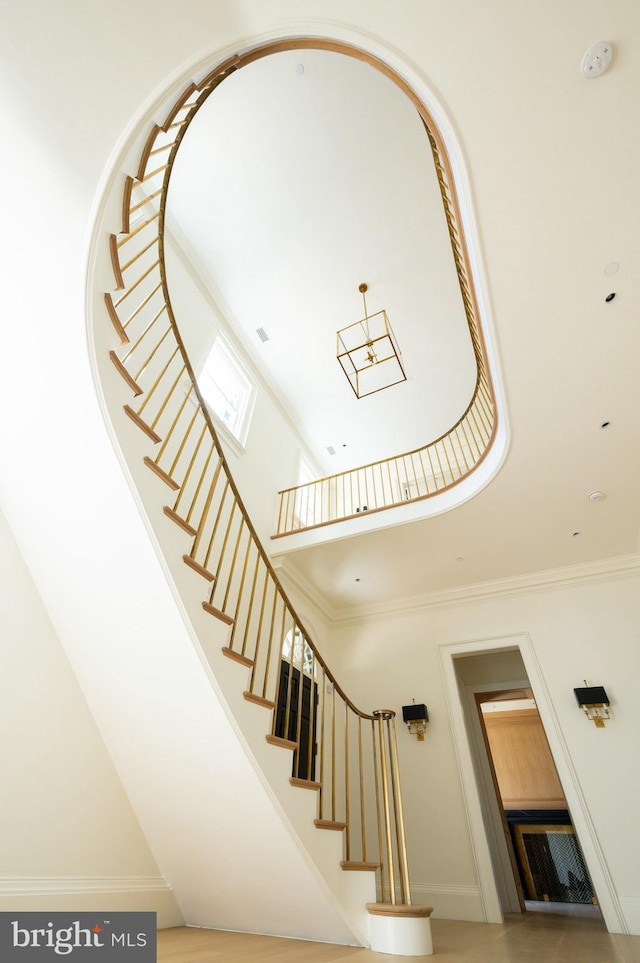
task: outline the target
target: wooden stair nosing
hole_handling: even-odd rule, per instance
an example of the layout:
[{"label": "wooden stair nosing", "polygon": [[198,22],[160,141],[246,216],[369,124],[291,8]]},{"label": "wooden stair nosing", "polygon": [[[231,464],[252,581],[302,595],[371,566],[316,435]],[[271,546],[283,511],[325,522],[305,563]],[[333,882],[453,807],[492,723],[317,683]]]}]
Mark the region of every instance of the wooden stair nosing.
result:
[{"label": "wooden stair nosing", "polygon": [[376,871],[379,867],[379,863],[360,861],[347,861],[345,860],[340,863],[342,869],[346,871]]},{"label": "wooden stair nosing", "polygon": [[248,668],[252,668],[254,664],[254,661],[227,647],[222,647],[222,654],[231,659]]},{"label": "wooden stair nosing", "polygon": [[332,820],[314,819],[314,824],[318,829],[325,830],[344,831],[347,827],[347,822],[340,822]]},{"label": "wooden stair nosing", "polygon": [[110,358],[116,369],[121,376],[134,393],[134,396],[138,396],[142,394],[143,390],[137,383],[120,360],[115,351],[111,350],[109,353]]},{"label": "wooden stair nosing", "polygon": [[196,530],[172,509],[166,505],[163,509],[166,516],[191,536],[195,537],[196,533]]},{"label": "wooden stair nosing", "polygon": [[129,234],[130,230],[130,212],[133,183],[133,176],[127,175],[125,182],[125,187],[123,193],[122,226],[122,234]]},{"label": "wooden stair nosing", "polygon": [[144,177],[147,164],[156,139],[159,133],[162,132],[162,128],[158,125],[154,124],[151,130],[140,158],[140,161],[136,177],[138,181],[142,181]]},{"label": "wooden stair nosing", "polygon": [[430,917],[433,911],[433,907],[421,904],[401,904],[379,903],[366,903],[365,906],[370,915],[406,918],[419,918]]},{"label": "wooden stair nosing", "polygon": [[243,696],[246,700],[255,704],[271,710],[275,709],[275,703],[271,700],[255,694],[249,691],[244,691]]},{"label": "wooden stair nosing", "polygon": [[179,484],[172,479],[155,461],[148,456],[145,456],[143,460],[146,466],[150,468],[171,490],[176,491],[180,488]]},{"label": "wooden stair nosing", "polygon": [[183,558],[184,563],[194,570],[198,574],[205,578],[209,582],[215,582],[215,576],[189,555],[185,554]]},{"label": "wooden stair nosing", "polygon": [[204,610],[218,619],[228,625],[233,625],[235,620],[221,610],[217,608],[207,601],[203,601],[202,606]]},{"label": "wooden stair nosing", "polygon": [[164,122],[164,124],[162,129],[165,130],[171,125],[179,112],[184,106],[192,95],[198,91],[198,87],[193,83],[192,83],[174,105]]},{"label": "wooden stair nosing", "polygon": [[118,316],[111,294],[105,293],[104,298],[106,307],[111,321],[121,341],[121,345],[128,344],[130,340]]},{"label": "wooden stair nosing", "polygon": [[270,745],[294,751],[298,748],[296,742],[280,737],[272,735],[266,735],[266,740]]},{"label": "wooden stair nosing", "polygon": [[313,781],[301,779],[296,777],[290,777],[289,782],[293,787],[317,791],[322,788],[321,783]]},{"label": "wooden stair nosing", "polygon": [[109,240],[109,246],[113,271],[116,282],[116,286],[118,290],[123,290],[125,286],[121,268],[119,262],[117,241],[117,237],[115,234],[111,234]]},{"label": "wooden stair nosing", "polygon": [[162,440],[158,434],[128,405],[124,405],[124,410],[134,423],[156,444],[160,443]]}]

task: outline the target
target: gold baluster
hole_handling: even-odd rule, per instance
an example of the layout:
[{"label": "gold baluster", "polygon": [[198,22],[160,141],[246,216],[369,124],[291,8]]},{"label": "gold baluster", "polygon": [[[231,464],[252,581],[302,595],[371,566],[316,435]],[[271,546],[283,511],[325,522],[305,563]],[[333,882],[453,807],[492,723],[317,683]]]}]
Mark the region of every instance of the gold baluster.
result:
[{"label": "gold baluster", "polygon": [[344,754],[345,776],[345,806],[346,836],[346,862],[350,861],[351,857],[351,830],[350,807],[350,784],[349,761],[349,708],[345,699],[344,734]]},{"label": "gold baluster", "polygon": [[386,847],[386,853],[389,876],[390,902],[396,904],[395,879],[395,874],[391,826],[389,790],[387,766],[387,755],[385,746],[384,721],[388,716],[389,710],[375,710],[373,714],[378,722],[378,727],[382,789],[382,801],[384,836]]}]

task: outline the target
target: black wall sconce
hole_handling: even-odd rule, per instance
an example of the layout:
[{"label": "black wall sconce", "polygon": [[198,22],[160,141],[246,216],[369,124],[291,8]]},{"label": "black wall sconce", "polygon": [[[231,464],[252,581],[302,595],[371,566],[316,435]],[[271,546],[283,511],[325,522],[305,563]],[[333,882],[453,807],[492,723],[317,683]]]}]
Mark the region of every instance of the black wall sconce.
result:
[{"label": "black wall sconce", "polygon": [[587,686],[586,679],[584,687],[574,688],[574,693],[579,706],[583,709],[588,719],[593,722],[599,728],[605,728],[605,720],[611,718],[609,711],[610,702],[604,687],[600,686]]},{"label": "black wall sconce", "polygon": [[427,708],[425,704],[416,705],[414,700],[413,704],[402,707],[403,720],[406,724],[410,733],[417,736],[418,741],[423,741],[427,723],[429,718]]}]

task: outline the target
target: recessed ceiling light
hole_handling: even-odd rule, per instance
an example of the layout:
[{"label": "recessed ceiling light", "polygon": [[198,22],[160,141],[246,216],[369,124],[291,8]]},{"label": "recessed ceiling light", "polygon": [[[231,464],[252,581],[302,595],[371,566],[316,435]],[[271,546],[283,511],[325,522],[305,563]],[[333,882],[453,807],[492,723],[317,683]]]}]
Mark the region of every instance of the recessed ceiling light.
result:
[{"label": "recessed ceiling light", "polygon": [[606,303],[610,303],[614,301],[617,297],[617,293],[615,292],[611,292],[605,297],[605,301]]},{"label": "recessed ceiling light", "polygon": [[359,583],[361,580],[358,576],[356,579],[355,577],[355,582]]},{"label": "recessed ceiling light", "polygon": [[609,421],[603,421],[601,424],[601,429],[606,429],[610,427],[611,426],[611,422]]},{"label": "recessed ceiling light", "polygon": [[581,536],[582,533],[579,531],[575,531],[572,533],[572,537],[577,537]]},{"label": "recessed ceiling light", "polygon": [[603,492],[596,490],[589,493],[588,497],[590,501],[595,502],[604,500],[606,496]]},{"label": "recessed ceiling light", "polygon": [[583,57],[581,66],[583,73],[589,80],[599,76],[609,67],[612,57],[612,44],[602,41],[593,44],[586,52]]},{"label": "recessed ceiling light", "polygon": [[606,276],[612,276],[616,274],[620,266],[618,262],[611,262],[605,266],[604,272]]},{"label": "recessed ceiling light", "polygon": [[460,556],[455,558],[456,563],[460,563],[464,562],[464,557]]},{"label": "recessed ceiling light", "polygon": [[305,69],[303,64],[302,63],[298,63],[295,68],[298,75],[302,75],[303,74]]}]

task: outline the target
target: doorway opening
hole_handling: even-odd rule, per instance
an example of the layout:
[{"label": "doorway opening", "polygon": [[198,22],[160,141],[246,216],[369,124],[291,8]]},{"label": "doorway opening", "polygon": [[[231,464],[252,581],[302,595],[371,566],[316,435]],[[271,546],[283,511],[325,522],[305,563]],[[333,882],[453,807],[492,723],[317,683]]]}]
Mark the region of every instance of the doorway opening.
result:
[{"label": "doorway opening", "polygon": [[[597,915],[600,911],[608,929],[615,933],[622,924],[602,861],[602,855],[593,834],[558,721],[530,640],[527,634],[490,640],[442,644],[440,652],[463,787],[485,918],[486,922],[501,922],[506,914],[538,909],[582,915]],[[579,843],[588,879],[586,892],[593,890],[599,904],[545,899],[543,894],[552,895],[543,887],[541,900],[528,900],[537,889],[528,889],[524,872],[520,873],[513,836],[505,814],[506,809],[496,788],[476,695],[497,702],[496,693],[508,693],[524,698],[535,698],[543,730],[556,771],[558,791],[549,793],[549,787],[536,801],[537,805],[564,811],[570,823],[537,823],[544,826],[570,825],[570,831],[558,831],[551,844],[555,846],[558,836],[574,834]],[[579,882],[561,868],[557,895],[574,894],[580,890]],[[529,860],[534,846],[528,837],[546,833],[525,831],[525,854]],[[521,751],[517,756],[526,771],[529,753]],[[535,811],[527,798],[524,812],[527,818]],[[579,864],[571,870],[575,877],[584,878]],[[521,825],[537,826],[533,820]],[[568,846],[565,839],[559,846]]]},{"label": "doorway opening", "polygon": [[485,750],[492,785],[487,786],[488,804],[497,803],[521,911],[545,912],[601,918],[593,886],[530,685],[487,690],[485,683],[479,691],[477,684],[471,683],[470,687],[482,734],[482,746]]}]

